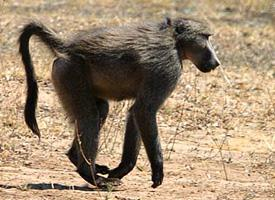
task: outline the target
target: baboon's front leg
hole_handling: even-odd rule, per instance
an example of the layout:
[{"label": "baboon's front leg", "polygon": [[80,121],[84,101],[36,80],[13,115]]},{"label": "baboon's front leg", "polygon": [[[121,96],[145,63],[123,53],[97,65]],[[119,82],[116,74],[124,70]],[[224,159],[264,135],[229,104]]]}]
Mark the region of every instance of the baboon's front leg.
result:
[{"label": "baboon's front leg", "polygon": [[161,147],[158,136],[158,131],[156,119],[156,111],[151,111],[147,108],[139,105],[138,109],[134,109],[134,119],[140,131],[141,135],[146,151],[148,157],[151,165],[152,173],[152,180],[153,182],[152,187],[155,188],[162,184],[163,179],[164,175],[163,170],[163,159]]},{"label": "baboon's front leg", "polygon": [[[148,157],[151,165],[152,174],[153,188],[157,187],[162,184],[163,179],[164,175],[163,170],[163,157],[161,147],[159,140],[157,123],[156,116],[158,110],[162,104],[171,92],[175,84],[174,80],[170,78],[170,75],[163,74],[165,75],[152,74],[145,84],[144,82],[144,88],[140,92],[130,112],[134,123],[136,128],[140,134]],[[161,82],[158,80],[162,80]]]}]

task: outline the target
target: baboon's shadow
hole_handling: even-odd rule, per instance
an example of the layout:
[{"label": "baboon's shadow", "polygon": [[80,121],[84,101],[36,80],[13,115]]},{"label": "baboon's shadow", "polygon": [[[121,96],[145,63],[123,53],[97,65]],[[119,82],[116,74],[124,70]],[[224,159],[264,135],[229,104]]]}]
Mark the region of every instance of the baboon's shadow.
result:
[{"label": "baboon's shadow", "polygon": [[[106,188],[100,189],[96,188],[92,188],[87,185],[81,186],[70,186],[57,183],[28,183],[30,184],[20,185],[12,185],[0,184],[0,188],[8,189],[12,189],[14,188],[24,190],[32,189],[37,190],[49,190],[53,189],[60,190],[68,190],[87,191],[108,191],[108,189]],[[112,189],[112,191],[119,191],[116,189]]]}]

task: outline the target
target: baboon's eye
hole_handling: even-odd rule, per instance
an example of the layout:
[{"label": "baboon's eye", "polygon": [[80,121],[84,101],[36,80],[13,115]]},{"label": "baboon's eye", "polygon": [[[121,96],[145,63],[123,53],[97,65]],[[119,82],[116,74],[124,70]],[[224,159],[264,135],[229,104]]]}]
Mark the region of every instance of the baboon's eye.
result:
[{"label": "baboon's eye", "polygon": [[182,27],[176,27],[176,29],[175,30],[177,34],[180,34],[184,32],[184,28]]}]

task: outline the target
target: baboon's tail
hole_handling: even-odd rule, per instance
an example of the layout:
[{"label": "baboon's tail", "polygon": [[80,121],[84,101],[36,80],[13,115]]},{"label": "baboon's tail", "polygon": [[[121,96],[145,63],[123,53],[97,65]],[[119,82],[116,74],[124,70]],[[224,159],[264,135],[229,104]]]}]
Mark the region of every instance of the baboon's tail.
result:
[{"label": "baboon's tail", "polygon": [[39,22],[32,22],[26,25],[25,25],[21,32],[18,42],[19,42],[19,52],[21,55],[23,64],[24,64],[27,82],[27,97],[24,112],[25,121],[28,126],[32,131],[32,132],[40,138],[40,132],[37,124],[35,112],[37,104],[38,92],[37,79],[36,81],[35,73],[32,61],[29,50],[29,41],[31,36],[34,35],[38,36],[41,41],[47,45],[51,49],[54,54],[61,53],[65,53],[65,49],[63,41],[57,37],[55,33]]}]

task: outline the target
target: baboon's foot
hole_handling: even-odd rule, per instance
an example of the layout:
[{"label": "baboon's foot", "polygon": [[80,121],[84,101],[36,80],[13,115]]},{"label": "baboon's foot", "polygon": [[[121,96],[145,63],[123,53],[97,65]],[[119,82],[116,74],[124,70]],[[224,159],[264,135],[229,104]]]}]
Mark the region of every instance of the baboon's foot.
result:
[{"label": "baboon's foot", "polygon": [[95,173],[93,177],[92,174],[92,173],[82,169],[83,170],[79,169],[77,171],[82,178],[87,182],[99,188],[105,189],[103,188],[105,188],[117,186],[121,185],[122,181],[121,183],[120,179],[114,178],[107,178],[100,176],[96,174]]},{"label": "baboon's foot", "polygon": [[110,170],[108,166],[104,165],[95,164],[95,169],[96,173],[99,173],[104,175],[105,174],[109,174]]},{"label": "baboon's foot", "polygon": [[105,189],[104,188],[116,187],[122,184],[122,181],[120,179],[114,178],[107,178],[100,176],[99,175],[96,181],[96,183],[97,187]]},{"label": "baboon's foot", "polygon": [[121,179],[130,172],[131,172],[135,165],[136,164],[128,164],[120,163],[119,166],[111,170],[109,170],[109,171],[108,175],[109,174],[108,178],[116,178]]},{"label": "baboon's foot", "polygon": [[154,173],[153,171],[152,178],[153,183],[151,187],[154,188],[155,188],[161,185],[163,181],[164,176],[163,171],[164,170],[160,170]]},{"label": "baboon's foot", "polygon": [[[67,154],[66,154],[71,162],[77,167],[78,167],[78,160],[76,151],[72,151],[72,150],[73,149],[69,150]],[[101,165],[95,164],[95,174],[99,173],[102,174],[108,174],[110,170],[108,166],[104,165]]]}]

